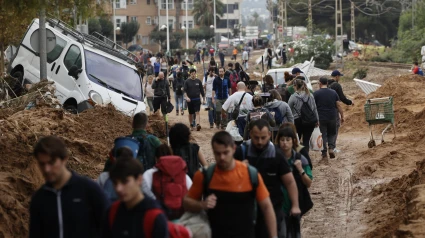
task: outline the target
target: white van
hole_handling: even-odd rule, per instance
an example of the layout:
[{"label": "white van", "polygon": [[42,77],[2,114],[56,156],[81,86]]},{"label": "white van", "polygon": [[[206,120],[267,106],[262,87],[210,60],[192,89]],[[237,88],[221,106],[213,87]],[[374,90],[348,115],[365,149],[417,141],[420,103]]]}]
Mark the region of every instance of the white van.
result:
[{"label": "white van", "polygon": [[[146,107],[143,101],[143,94],[140,76],[130,58],[120,53],[104,41],[93,36],[80,33],[58,20],[52,19],[47,19],[46,28],[52,31],[56,37],[56,45],[52,51],[47,54],[47,76],[49,81],[54,81],[56,86],[56,95],[62,104],[64,108],[75,112],[79,112],[92,107],[96,104],[103,105],[110,103],[118,110],[130,116],[140,111],[144,111]],[[30,44],[30,38],[33,32],[39,28],[39,20],[34,18],[18,48],[16,56],[11,64],[9,73],[14,77],[19,79],[19,84],[36,83],[40,81],[40,58]]]},{"label": "white van", "polygon": [[[290,72],[288,73],[291,74],[293,68],[275,68],[277,69],[272,69],[268,70],[267,75],[268,75],[272,76],[275,86],[285,83],[284,77],[284,73],[286,72]],[[313,90],[310,79],[303,73],[301,73],[301,76],[305,77],[305,81],[307,85],[307,87],[311,90]]]}]

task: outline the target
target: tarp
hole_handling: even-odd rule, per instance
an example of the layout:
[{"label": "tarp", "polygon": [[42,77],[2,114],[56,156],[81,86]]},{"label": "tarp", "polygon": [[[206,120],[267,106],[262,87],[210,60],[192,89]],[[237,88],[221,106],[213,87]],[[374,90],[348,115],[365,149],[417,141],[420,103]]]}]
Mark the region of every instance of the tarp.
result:
[{"label": "tarp", "polygon": [[367,95],[377,90],[381,85],[374,83],[358,79],[355,78],[354,81],[356,82],[357,86],[359,86],[366,95]]}]

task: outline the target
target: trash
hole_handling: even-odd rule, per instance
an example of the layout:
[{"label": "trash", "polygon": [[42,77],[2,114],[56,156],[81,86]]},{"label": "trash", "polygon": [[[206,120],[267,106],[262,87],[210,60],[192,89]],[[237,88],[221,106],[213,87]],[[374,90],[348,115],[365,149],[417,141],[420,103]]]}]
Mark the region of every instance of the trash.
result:
[{"label": "trash", "polygon": [[243,137],[239,134],[239,130],[234,120],[233,120],[229,122],[226,128],[226,132],[227,132],[232,136],[233,140],[237,142],[239,141],[243,141]]}]

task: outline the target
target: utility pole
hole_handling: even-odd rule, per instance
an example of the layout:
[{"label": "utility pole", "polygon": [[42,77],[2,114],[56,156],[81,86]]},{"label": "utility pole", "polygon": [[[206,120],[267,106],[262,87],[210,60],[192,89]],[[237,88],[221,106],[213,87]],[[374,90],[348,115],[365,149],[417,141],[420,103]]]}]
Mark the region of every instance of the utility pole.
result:
[{"label": "utility pole", "polygon": [[186,49],[190,48],[189,47],[189,38],[188,33],[189,29],[188,18],[188,0],[184,1],[186,2],[185,4],[186,10],[185,14],[186,14],[185,18],[186,24],[185,23],[186,27],[185,25],[186,29]]},{"label": "utility pole", "polygon": [[227,9],[226,13],[227,17],[227,30],[228,44],[230,47],[230,40],[229,31],[230,33],[229,24],[229,5],[228,1],[226,1],[226,5]]},{"label": "utility pole", "polygon": [[355,17],[354,13],[355,15],[354,6],[355,8],[354,2],[351,2],[351,39],[354,43],[355,41]]},{"label": "utility pole", "polygon": [[286,32],[287,34],[287,15],[286,0],[281,0],[282,16],[282,26],[283,34],[282,34],[284,37]]},{"label": "utility pole", "polygon": [[214,7],[213,5],[214,9],[214,52],[218,51],[217,50],[217,38],[216,27],[217,29],[216,20],[216,0],[214,0],[213,3]]},{"label": "utility pole", "polygon": [[335,39],[336,55],[340,52],[342,51],[342,36],[343,32],[342,23],[342,4],[341,0],[335,0]]},{"label": "utility pole", "polygon": [[46,4],[45,0],[40,0],[41,5],[40,3],[39,22],[39,47],[40,67],[40,80],[47,79],[47,38],[45,22],[46,22]]},{"label": "utility pole", "polygon": [[115,50],[116,48],[116,27],[117,29],[116,22],[116,0],[113,0],[112,3],[113,7],[112,5],[113,9],[113,33],[114,45]]},{"label": "utility pole", "polygon": [[313,31],[312,26],[313,22],[312,15],[312,5],[311,0],[308,0],[308,35],[311,36],[313,35]]},{"label": "utility pole", "polygon": [[170,31],[169,27],[170,29],[169,20],[169,11],[168,13],[169,8],[169,4],[170,0],[165,0],[166,2],[166,27],[167,25],[166,29],[167,33],[166,35],[167,39],[167,55],[170,50]]}]

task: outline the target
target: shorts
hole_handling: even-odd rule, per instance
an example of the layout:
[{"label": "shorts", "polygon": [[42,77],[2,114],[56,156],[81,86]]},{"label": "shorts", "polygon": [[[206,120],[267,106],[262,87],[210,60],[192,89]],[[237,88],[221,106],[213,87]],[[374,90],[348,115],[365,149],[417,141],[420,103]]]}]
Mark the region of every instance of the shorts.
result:
[{"label": "shorts", "polygon": [[192,100],[189,102],[187,102],[187,106],[188,108],[189,114],[195,114],[195,113],[200,111],[201,104],[201,100],[199,99],[197,100]]}]

